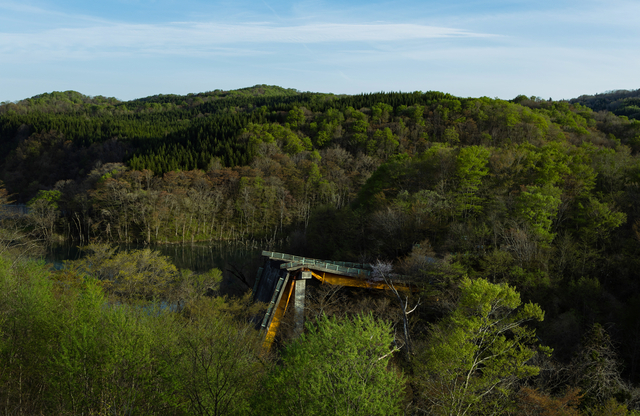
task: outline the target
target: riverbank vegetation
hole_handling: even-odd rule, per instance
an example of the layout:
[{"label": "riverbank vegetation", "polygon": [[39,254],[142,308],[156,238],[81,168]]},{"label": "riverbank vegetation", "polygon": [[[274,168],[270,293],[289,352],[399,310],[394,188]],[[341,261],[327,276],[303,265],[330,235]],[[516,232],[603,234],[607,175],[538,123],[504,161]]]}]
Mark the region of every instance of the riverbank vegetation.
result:
[{"label": "riverbank vegetation", "polygon": [[[3,290],[0,351],[8,369],[0,376],[6,413],[225,414],[473,414],[588,415],[625,414],[640,408],[640,309],[640,256],[640,121],[581,105],[520,96],[510,101],[486,98],[461,98],[438,92],[384,93],[350,96],[304,93],[264,85],[234,92],[217,91],[189,96],[158,96],[127,102],[69,92],[48,94],[0,106],[0,146],[7,157],[0,162],[6,191],[2,196],[28,204],[28,215],[3,216]],[[285,331],[270,355],[261,350],[259,336],[249,328],[253,309],[245,298],[221,297],[217,272],[199,275],[176,269],[151,249],[121,254],[107,245],[90,245],[88,256],[57,273],[15,254],[34,236],[44,241],[60,239],[83,245],[97,242],[184,243],[203,241],[284,240],[295,255],[387,265],[386,272],[411,276],[422,289],[406,298],[328,287],[310,294],[306,335],[294,341]],[[232,379],[233,392],[210,385]]]}]

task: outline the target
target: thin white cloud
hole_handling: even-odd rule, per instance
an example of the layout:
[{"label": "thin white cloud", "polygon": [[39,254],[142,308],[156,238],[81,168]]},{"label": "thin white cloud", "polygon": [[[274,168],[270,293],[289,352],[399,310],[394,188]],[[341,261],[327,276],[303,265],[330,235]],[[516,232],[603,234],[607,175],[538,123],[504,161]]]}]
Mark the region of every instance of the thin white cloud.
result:
[{"label": "thin white cloud", "polygon": [[21,16],[25,19],[33,19],[32,24],[34,27],[50,25],[55,25],[60,26],[61,22],[76,27],[80,24],[88,22],[95,24],[111,24],[108,20],[93,16],[78,14],[71,14],[30,5],[19,2],[0,0],[0,10],[8,11],[10,18]]},{"label": "thin white cloud", "polygon": [[115,24],[81,28],[62,28],[33,33],[0,33],[0,56],[5,58],[17,55],[22,57],[26,55],[47,59],[57,55],[66,59],[79,53],[85,55],[85,59],[89,59],[95,54],[115,53],[124,54],[130,53],[167,54],[174,53],[178,54],[201,53],[208,50],[215,51],[226,45],[254,45],[275,44],[282,43],[299,44],[359,42],[394,42],[421,39],[487,37],[492,35],[471,32],[459,29],[411,24],[317,24],[294,26],[277,26],[265,23],[245,24],[183,23],[175,23],[163,25],[131,24]]},{"label": "thin white cloud", "polygon": [[14,12],[36,14],[41,14],[50,13],[43,9],[25,4],[16,2],[8,1],[0,1],[0,9],[2,9]]}]

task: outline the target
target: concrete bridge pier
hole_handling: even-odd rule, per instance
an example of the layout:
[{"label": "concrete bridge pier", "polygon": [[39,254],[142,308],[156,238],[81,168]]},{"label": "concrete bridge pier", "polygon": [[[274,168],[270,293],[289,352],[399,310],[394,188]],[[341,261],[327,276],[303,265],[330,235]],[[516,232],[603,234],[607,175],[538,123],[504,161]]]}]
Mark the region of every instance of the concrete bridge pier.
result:
[{"label": "concrete bridge pier", "polygon": [[294,330],[296,337],[304,332],[304,314],[306,291],[306,280],[311,279],[313,274],[309,271],[301,271],[298,275],[296,279],[294,288],[295,292],[294,299],[294,321],[295,323]]}]

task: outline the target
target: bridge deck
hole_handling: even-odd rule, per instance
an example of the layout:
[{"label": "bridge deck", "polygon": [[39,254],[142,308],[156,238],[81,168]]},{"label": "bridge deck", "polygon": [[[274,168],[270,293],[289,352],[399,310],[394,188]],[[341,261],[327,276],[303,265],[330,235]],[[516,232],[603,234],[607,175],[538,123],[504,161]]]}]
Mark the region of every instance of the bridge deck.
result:
[{"label": "bridge deck", "polygon": [[[373,289],[390,289],[389,284],[381,277],[374,277],[371,265],[365,264],[316,259],[263,250],[262,254],[265,258],[265,265],[259,269],[257,278],[254,288],[254,300],[267,303],[267,309],[261,321],[260,327],[266,331],[265,348],[269,348],[274,340],[280,323],[288,308],[289,302],[295,290],[295,302],[296,326],[301,325],[295,330],[301,333],[304,311],[304,302],[305,280],[312,277],[326,284]],[[409,276],[392,275],[393,285],[397,290],[408,291],[414,291],[418,288],[411,283]]]}]

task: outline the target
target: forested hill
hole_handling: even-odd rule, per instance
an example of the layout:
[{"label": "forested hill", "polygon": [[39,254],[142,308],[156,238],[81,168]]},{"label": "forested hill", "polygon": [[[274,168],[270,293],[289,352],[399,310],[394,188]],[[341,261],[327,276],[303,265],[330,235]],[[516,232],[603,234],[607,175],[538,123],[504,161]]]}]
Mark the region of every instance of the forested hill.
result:
[{"label": "forested hill", "polygon": [[[251,240],[287,242],[287,252],[315,258],[374,263],[419,281],[426,290],[411,301],[420,307],[405,321],[393,300],[376,300],[364,296],[351,302],[327,292],[323,299],[363,311],[397,310],[384,316],[393,322],[395,347],[405,349],[415,340],[415,355],[406,354],[405,373],[411,382],[406,400],[418,409],[429,408],[466,374],[468,391],[459,397],[475,409],[467,414],[551,414],[568,403],[592,415],[627,414],[610,411],[618,402],[640,410],[640,369],[640,121],[565,101],[557,102],[519,96],[510,101],[487,98],[460,98],[442,92],[382,93],[340,96],[257,86],[250,89],[183,96],[157,96],[127,102],[69,92],[48,94],[0,106],[0,140],[1,170],[0,203],[12,198],[29,204],[29,214],[20,218],[20,231],[48,241],[144,243]],[[518,324],[498,333],[491,335],[494,350],[480,348],[486,335],[466,338],[474,331],[517,306],[521,301],[513,286],[528,301],[537,302],[545,313],[509,315]],[[473,292],[498,288],[509,293],[494,302]],[[539,342],[552,348],[531,361],[527,345]],[[537,335],[515,328],[536,316]],[[519,379],[529,378],[533,389],[523,395]],[[19,240],[20,234],[5,233],[7,246]],[[472,372],[463,369],[467,359],[478,364]],[[527,403],[538,411],[516,411]],[[446,316],[442,327],[431,324]],[[444,350],[434,350],[430,345],[444,345]]]},{"label": "forested hill", "polygon": [[[225,166],[247,165],[248,159],[243,147],[234,140],[241,129],[249,123],[264,123],[271,119],[277,119],[277,112],[288,109],[299,100],[306,101],[324,96],[316,94],[302,94],[293,90],[272,86],[258,85],[253,87],[232,91],[219,91],[184,96],[172,95],[161,95],[125,102],[113,98],[89,97],[72,91],[43,94],[15,103],[4,103],[0,108],[0,154],[10,156],[1,161],[4,179],[9,189],[17,193],[20,200],[31,197],[40,189],[50,188],[60,179],[78,179],[86,175],[96,162],[126,162],[137,168],[148,167],[159,173],[175,170],[205,169],[216,157]],[[41,171],[34,176],[33,169]]]},{"label": "forested hill", "polygon": [[[7,155],[0,163],[2,178],[9,190],[17,195],[19,201],[26,202],[40,190],[52,189],[59,180],[79,180],[86,177],[97,163],[123,163],[135,170],[149,169],[157,174],[178,170],[187,171],[195,169],[208,170],[215,166],[231,167],[251,165],[259,148],[241,132],[263,126],[282,126],[285,130],[268,135],[286,146],[289,155],[303,151],[320,150],[338,146],[354,155],[363,154],[380,161],[394,154],[420,151],[429,142],[450,141],[453,133],[473,143],[493,145],[496,137],[519,141],[527,139],[520,127],[527,125],[536,128],[525,118],[538,117],[569,134],[605,137],[611,134],[622,143],[633,147],[638,145],[632,125],[612,116],[591,114],[583,107],[571,107],[565,102],[549,102],[519,97],[511,103],[487,99],[461,99],[442,93],[383,93],[341,97],[330,94],[304,93],[273,86],[258,85],[250,88],[186,95],[159,95],[125,102],[105,97],[88,97],[72,91],[43,94],[15,103],[5,103],[0,106],[0,155]],[[397,147],[383,145],[383,133],[399,143]]]},{"label": "forested hill", "polygon": [[583,95],[568,102],[574,104],[578,103],[588,107],[595,111],[610,111],[617,115],[627,117],[633,119],[640,119],[640,89],[635,90],[617,90],[594,95]]}]

